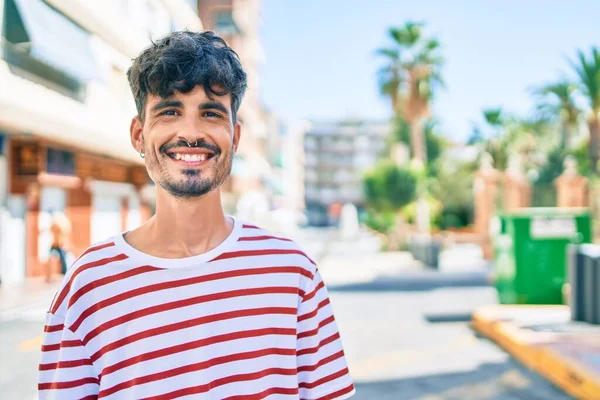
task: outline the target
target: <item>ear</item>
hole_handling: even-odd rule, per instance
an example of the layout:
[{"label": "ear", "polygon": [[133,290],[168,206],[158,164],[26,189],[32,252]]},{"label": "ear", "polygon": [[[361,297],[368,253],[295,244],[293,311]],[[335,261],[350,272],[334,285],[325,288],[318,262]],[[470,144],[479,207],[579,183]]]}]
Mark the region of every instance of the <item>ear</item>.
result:
[{"label": "ear", "polygon": [[143,124],[139,118],[139,116],[135,116],[132,120],[130,126],[130,137],[133,148],[135,149],[137,153],[141,153],[144,149],[143,128]]},{"label": "ear", "polygon": [[233,139],[233,146],[234,154],[236,153],[238,148],[239,142],[241,135],[241,123],[237,120],[234,126]]}]

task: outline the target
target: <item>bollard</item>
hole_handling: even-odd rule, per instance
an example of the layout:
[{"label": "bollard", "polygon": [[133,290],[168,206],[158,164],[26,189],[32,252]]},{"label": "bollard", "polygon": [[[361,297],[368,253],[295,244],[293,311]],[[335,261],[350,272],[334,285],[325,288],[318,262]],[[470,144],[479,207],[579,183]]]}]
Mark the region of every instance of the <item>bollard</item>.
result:
[{"label": "bollard", "polygon": [[571,320],[576,321],[585,322],[585,308],[584,310],[585,300],[584,296],[585,292],[584,288],[585,284],[583,266],[584,268],[585,257],[582,246],[576,245],[568,245],[568,280],[570,284],[569,306],[571,313]]},{"label": "bollard", "polygon": [[571,286],[570,306],[571,310],[571,317],[573,321],[580,321],[595,324],[600,324],[600,246],[594,245],[587,244],[579,246],[571,246],[569,249],[569,278]]},{"label": "bollard", "polygon": [[421,262],[427,266],[435,269],[439,269],[439,257],[442,246],[442,242],[439,240],[435,240],[430,238],[418,237],[412,237],[410,243],[410,251],[414,259]]},{"label": "bollard", "polygon": [[585,322],[591,323],[594,318],[594,314],[595,308],[592,300],[592,296],[594,288],[594,282],[592,278],[594,274],[595,267],[597,263],[597,258],[592,255],[594,254],[586,254],[585,260],[583,264],[583,270],[584,288],[583,292],[584,298],[584,318]]},{"label": "bollard", "polygon": [[589,323],[596,324],[600,324],[600,257],[596,257],[594,261],[591,273],[589,279],[591,282],[590,286],[590,290],[588,294],[590,306],[590,317],[588,320]]}]

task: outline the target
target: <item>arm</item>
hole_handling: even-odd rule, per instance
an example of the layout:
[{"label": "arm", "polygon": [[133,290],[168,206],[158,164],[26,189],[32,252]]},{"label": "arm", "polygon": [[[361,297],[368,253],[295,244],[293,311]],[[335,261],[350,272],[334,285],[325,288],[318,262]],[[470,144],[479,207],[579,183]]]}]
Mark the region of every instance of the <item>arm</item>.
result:
[{"label": "arm", "polygon": [[39,368],[39,379],[38,388],[40,400],[53,399],[97,399],[99,387],[99,378],[83,344],[76,334],[64,326],[64,318],[48,312],[45,325],[41,361]]}]

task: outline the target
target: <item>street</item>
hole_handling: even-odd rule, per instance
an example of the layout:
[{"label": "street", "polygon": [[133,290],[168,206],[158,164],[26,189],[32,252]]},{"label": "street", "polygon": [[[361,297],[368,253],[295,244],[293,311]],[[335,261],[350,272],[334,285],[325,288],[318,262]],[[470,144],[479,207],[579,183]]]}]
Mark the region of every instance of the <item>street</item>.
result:
[{"label": "street", "polygon": [[[303,231],[298,239],[311,255],[319,253],[320,269],[330,288],[330,296],[345,347],[350,370],[356,382],[356,400],[451,400],[564,400],[571,399],[542,378],[523,367],[494,344],[477,336],[467,325],[471,311],[479,305],[497,302],[495,290],[485,284],[481,269],[473,268],[453,275],[464,274],[460,280],[453,279],[451,271],[446,271],[445,280],[450,286],[445,288],[443,281],[426,278],[428,274],[415,265],[397,265],[399,259],[405,264],[409,261],[403,253],[376,253],[376,242],[365,236],[351,241],[338,241],[331,232]],[[36,399],[36,379],[44,314],[51,297],[0,312],[0,399]],[[411,280],[419,283],[420,290],[404,290]],[[468,272],[469,278],[464,287],[456,286]],[[387,281],[386,285],[372,283]]]},{"label": "street", "polygon": [[356,399],[399,400],[482,400],[486,399],[518,400],[561,400],[570,398],[540,377],[524,368],[494,344],[478,337],[471,331],[465,319],[469,309],[479,304],[489,303],[495,296],[490,288],[476,289],[441,289],[430,292],[332,293],[331,298],[343,339],[352,374],[357,384]]}]

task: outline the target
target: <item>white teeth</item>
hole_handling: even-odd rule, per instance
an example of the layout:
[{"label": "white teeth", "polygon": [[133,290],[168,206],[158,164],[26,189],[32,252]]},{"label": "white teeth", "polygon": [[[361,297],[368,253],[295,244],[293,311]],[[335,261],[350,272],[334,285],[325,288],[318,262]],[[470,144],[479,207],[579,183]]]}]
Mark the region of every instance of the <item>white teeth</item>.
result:
[{"label": "white teeth", "polygon": [[183,154],[175,153],[173,157],[177,160],[182,160],[188,162],[199,162],[207,160],[209,158],[208,154],[203,153],[201,154]]}]

